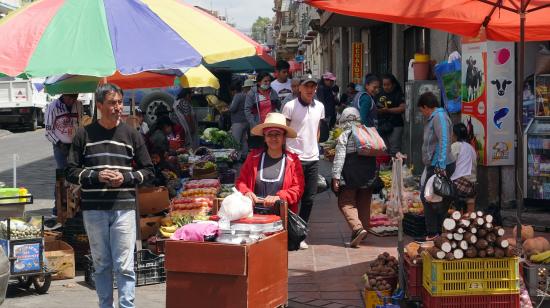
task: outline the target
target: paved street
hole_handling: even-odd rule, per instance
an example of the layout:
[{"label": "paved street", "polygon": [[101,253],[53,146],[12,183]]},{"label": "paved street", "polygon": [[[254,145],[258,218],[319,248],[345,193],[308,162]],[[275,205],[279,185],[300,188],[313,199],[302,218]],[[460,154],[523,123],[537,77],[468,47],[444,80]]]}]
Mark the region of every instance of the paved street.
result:
[{"label": "paved street", "polygon": [[23,186],[28,188],[35,198],[34,204],[27,206],[27,211],[32,211],[36,213],[50,214],[48,211],[44,211],[36,212],[36,210],[53,207],[55,176],[55,162],[53,158],[52,146],[44,135],[44,128],[33,132],[17,132],[0,137],[0,181],[5,182],[7,186],[11,186],[13,182],[13,154],[17,154],[17,186]]}]

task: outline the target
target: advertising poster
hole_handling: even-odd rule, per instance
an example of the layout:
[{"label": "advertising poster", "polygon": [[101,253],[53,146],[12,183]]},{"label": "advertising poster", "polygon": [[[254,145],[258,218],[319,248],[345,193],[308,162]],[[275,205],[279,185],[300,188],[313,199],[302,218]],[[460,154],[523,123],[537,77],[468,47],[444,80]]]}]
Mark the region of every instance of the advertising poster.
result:
[{"label": "advertising poster", "polygon": [[13,262],[13,272],[17,273],[18,272],[38,271],[41,270],[40,263],[40,243],[31,243],[29,244],[19,244],[13,245],[13,257],[17,259]]},{"label": "advertising poster", "polygon": [[352,45],[352,82],[357,83],[355,84],[360,84],[362,83],[363,75],[363,43],[359,42],[353,42]]},{"label": "advertising poster", "polygon": [[466,125],[472,145],[478,154],[478,163],[488,166],[513,165],[514,161],[514,101],[515,89],[514,66],[514,43],[486,41],[483,34],[475,38],[463,38],[462,52],[462,121]]}]

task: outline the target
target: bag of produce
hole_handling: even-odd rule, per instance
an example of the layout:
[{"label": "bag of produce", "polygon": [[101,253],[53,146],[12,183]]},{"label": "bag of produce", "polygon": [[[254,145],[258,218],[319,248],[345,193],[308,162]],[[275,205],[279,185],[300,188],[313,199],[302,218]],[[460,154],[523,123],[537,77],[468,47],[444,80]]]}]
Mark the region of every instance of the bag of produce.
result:
[{"label": "bag of produce", "polygon": [[435,194],[433,185],[435,177],[437,176],[433,175],[432,175],[425,184],[424,197],[428,202],[435,203],[442,202],[443,198],[439,195]]},{"label": "bag of produce", "polygon": [[227,221],[231,221],[254,216],[253,215],[253,207],[252,200],[233,188],[233,193],[225,198],[222,202],[222,204],[218,214],[221,220]]},{"label": "bag of produce", "polygon": [[306,238],[309,231],[307,224],[301,217],[289,210],[288,213],[288,227],[287,225],[288,233],[288,251],[295,251],[300,249],[300,243]]}]

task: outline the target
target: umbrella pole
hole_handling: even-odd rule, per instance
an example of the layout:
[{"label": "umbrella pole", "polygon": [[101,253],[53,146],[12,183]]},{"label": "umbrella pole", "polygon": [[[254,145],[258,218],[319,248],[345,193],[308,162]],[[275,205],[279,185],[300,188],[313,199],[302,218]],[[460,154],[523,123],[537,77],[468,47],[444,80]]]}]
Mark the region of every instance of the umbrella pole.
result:
[{"label": "umbrella pole", "polygon": [[523,192],[524,186],[522,189],[520,180],[522,175],[517,172],[517,170],[521,170],[525,172],[520,166],[525,158],[523,156],[523,108],[523,91],[524,69],[525,37],[525,0],[521,0],[520,10],[520,38],[518,51],[519,51],[518,59],[519,63],[516,99],[517,99],[516,107],[517,129],[517,136],[516,165],[517,213],[517,246],[521,255],[522,250],[521,239],[521,228],[522,218],[521,220],[524,200]]}]

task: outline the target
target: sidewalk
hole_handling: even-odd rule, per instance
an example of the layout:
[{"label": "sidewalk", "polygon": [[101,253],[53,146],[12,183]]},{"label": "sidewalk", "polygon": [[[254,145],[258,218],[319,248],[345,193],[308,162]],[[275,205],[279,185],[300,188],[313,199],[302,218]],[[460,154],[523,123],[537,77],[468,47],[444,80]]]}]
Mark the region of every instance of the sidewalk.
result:
[{"label": "sidewalk", "polygon": [[364,307],[361,293],[364,286],[360,279],[366,270],[366,262],[375,258],[381,253],[387,251],[393,255],[397,255],[397,237],[377,237],[369,234],[360,248],[349,248],[351,232],[337,206],[336,198],[333,194],[323,193],[317,196],[310,221],[310,236],[307,241],[309,249],[289,253],[289,307],[293,308],[310,307]]}]

